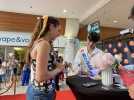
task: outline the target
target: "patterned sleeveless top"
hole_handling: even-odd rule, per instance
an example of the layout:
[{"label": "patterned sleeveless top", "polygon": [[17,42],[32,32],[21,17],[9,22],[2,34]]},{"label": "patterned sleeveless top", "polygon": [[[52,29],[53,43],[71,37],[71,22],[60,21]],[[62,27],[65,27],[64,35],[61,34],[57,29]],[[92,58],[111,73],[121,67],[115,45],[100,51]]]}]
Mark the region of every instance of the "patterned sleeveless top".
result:
[{"label": "patterned sleeveless top", "polygon": [[[31,82],[35,84],[36,82],[36,86],[41,87],[45,87],[43,88],[47,91],[55,89],[55,83],[54,79],[46,80],[48,81],[39,82],[38,83],[35,79],[36,72],[35,74],[36,66],[36,59],[32,59],[31,68]],[[54,65],[53,61],[54,63],[54,57],[50,51],[49,55],[48,66],[48,70],[51,71],[53,70],[55,65]]]}]

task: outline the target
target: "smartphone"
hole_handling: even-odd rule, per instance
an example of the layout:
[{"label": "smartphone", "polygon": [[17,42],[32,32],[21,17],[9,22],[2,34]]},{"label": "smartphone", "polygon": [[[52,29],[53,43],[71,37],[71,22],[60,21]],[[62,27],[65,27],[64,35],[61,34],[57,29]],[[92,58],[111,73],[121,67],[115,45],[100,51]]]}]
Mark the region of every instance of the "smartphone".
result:
[{"label": "smartphone", "polygon": [[88,83],[83,83],[82,86],[84,87],[88,87],[86,88],[96,86],[98,85],[98,83],[92,82],[86,82]]}]

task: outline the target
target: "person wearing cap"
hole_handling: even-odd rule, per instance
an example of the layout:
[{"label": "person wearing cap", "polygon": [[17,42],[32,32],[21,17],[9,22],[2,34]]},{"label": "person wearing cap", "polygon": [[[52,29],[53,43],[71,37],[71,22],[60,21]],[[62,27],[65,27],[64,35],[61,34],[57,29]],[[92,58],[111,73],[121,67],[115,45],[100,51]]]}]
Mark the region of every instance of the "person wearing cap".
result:
[{"label": "person wearing cap", "polygon": [[[134,83],[128,86],[128,91],[131,98],[134,99]],[[130,17],[129,15],[128,19],[132,19],[134,22],[134,4],[131,10]]]},{"label": "person wearing cap", "polygon": [[[93,68],[89,68],[91,67],[89,63],[90,63],[91,57],[93,57],[95,54],[100,53],[104,52],[96,47],[96,43],[100,40],[100,34],[99,34],[95,32],[91,32],[91,34],[90,32],[87,39],[87,43],[85,47],[81,48],[78,50],[76,55],[72,66],[74,71],[74,74],[80,74],[80,73],[82,74],[89,75],[90,78],[94,79],[98,78],[99,74],[99,70]],[[90,71],[88,70],[91,69]],[[92,70],[93,69],[95,70]]]}]

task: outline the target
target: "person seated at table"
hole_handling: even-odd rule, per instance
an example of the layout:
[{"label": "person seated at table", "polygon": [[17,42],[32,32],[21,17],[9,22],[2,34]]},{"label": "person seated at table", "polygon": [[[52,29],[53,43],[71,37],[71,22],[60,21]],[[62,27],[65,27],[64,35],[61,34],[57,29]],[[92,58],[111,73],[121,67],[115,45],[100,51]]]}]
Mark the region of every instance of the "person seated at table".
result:
[{"label": "person seated at table", "polygon": [[[83,74],[88,74],[89,72],[91,77],[93,77],[91,78],[96,77],[97,79],[98,75],[94,75],[95,74],[99,73],[99,72],[98,70],[94,70],[93,73],[88,71],[88,68],[92,69],[90,65],[90,61],[91,57],[93,57],[95,54],[100,53],[104,52],[96,47],[96,43],[100,40],[100,34],[93,32],[91,33],[89,33],[88,36],[87,41],[87,45],[84,47],[79,49],[75,57],[74,63],[73,64],[73,68],[75,72],[74,74],[78,74],[80,70]],[[91,75],[92,73],[93,75]]]},{"label": "person seated at table", "polygon": [[96,43],[100,40],[100,34],[95,32],[92,32],[88,34],[87,43],[88,44],[84,47],[79,49],[77,53],[73,64],[73,68],[75,72],[75,74],[78,74],[80,71],[80,74],[84,74],[89,75],[87,76],[93,79],[100,79],[100,74],[98,73],[102,72],[100,71],[106,69],[106,68],[111,66],[114,62],[115,61],[113,56],[109,53],[106,53],[101,50],[100,49],[96,47]]}]

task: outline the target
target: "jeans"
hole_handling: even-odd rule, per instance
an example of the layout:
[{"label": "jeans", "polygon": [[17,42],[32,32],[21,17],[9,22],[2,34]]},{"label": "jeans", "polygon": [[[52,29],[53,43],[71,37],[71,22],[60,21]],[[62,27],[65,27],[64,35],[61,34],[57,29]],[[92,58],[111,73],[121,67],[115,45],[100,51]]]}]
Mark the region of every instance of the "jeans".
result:
[{"label": "jeans", "polygon": [[28,85],[30,76],[30,71],[23,71],[22,76],[22,86],[27,85]]},{"label": "jeans", "polygon": [[27,100],[55,100],[55,90],[53,89],[48,92],[45,92],[45,90],[36,88],[32,85],[29,85],[27,91]]}]

